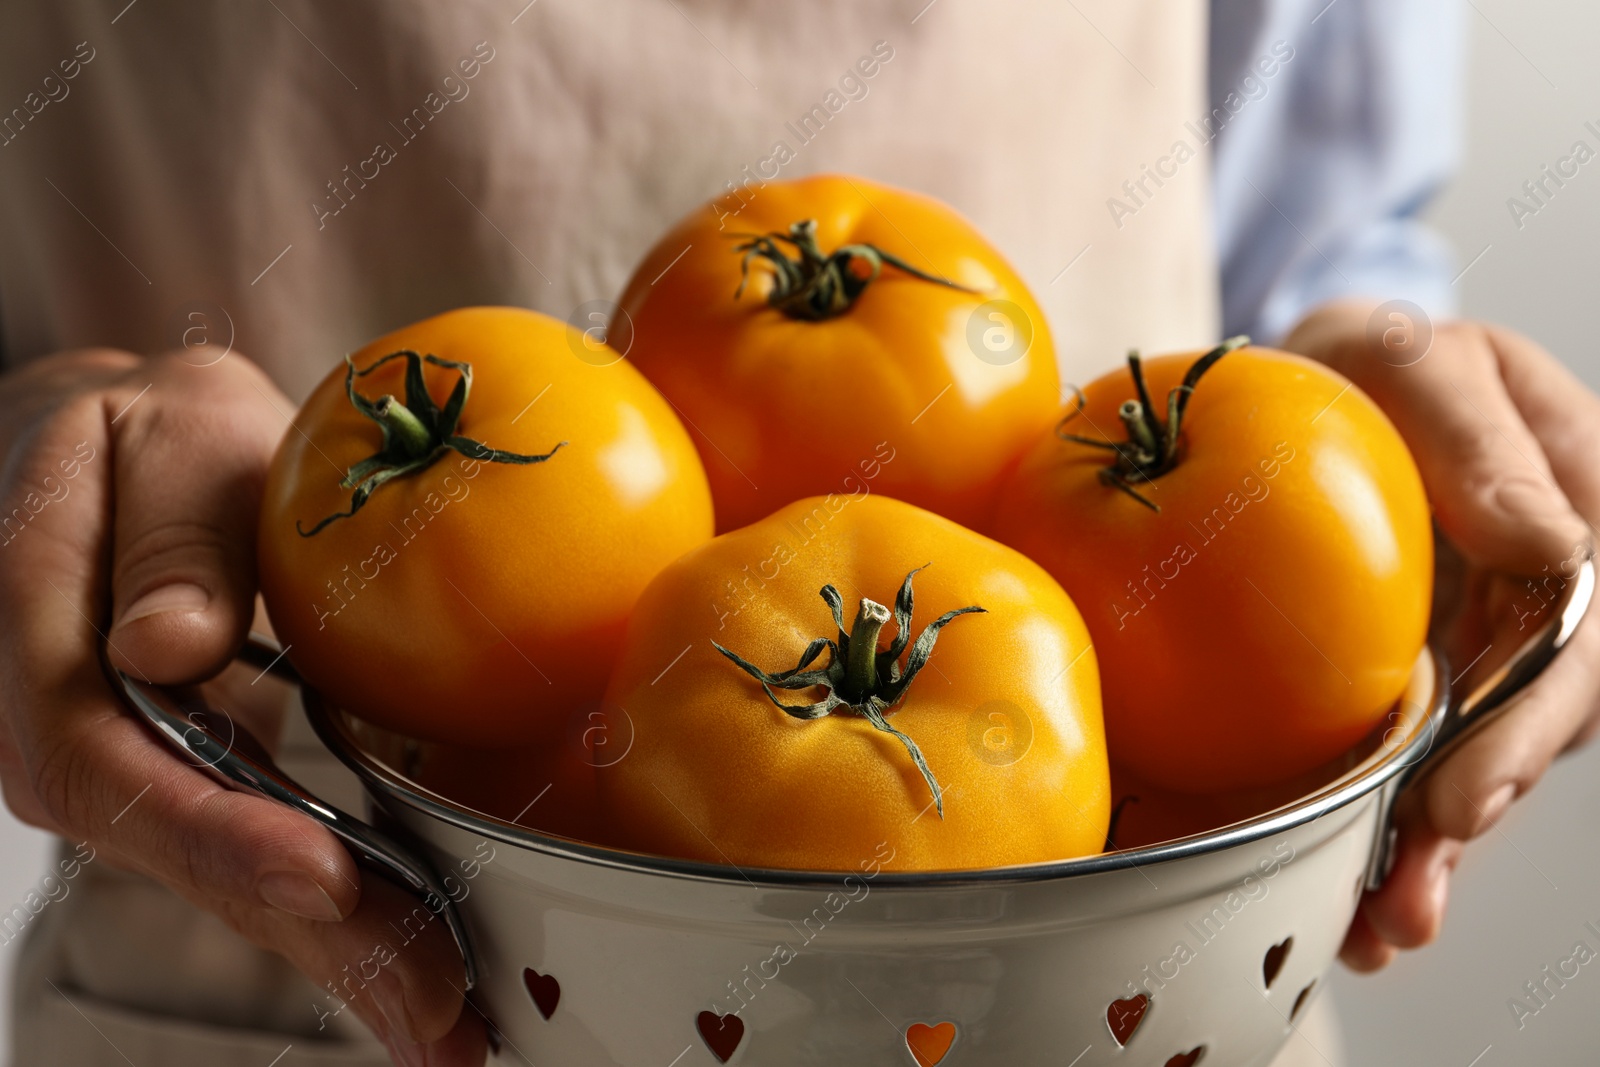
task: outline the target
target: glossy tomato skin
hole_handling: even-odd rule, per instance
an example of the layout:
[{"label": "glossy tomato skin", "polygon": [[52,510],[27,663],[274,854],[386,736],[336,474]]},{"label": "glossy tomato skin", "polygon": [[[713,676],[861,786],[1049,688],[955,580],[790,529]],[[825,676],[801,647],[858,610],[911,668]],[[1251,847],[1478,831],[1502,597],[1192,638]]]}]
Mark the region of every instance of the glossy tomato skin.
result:
[{"label": "glossy tomato skin", "polygon": [[[1222,358],[1198,383],[1183,423],[1178,467],[1137,488],[1162,508],[1158,514],[1098,478],[1105,453],[1048,435],[1030,453],[1007,486],[994,533],[1055,574],[1085,615],[1103,671],[1107,730],[1113,758],[1155,784],[1188,793],[1221,791],[1281,782],[1337,756],[1367,734],[1401,695],[1426,637],[1432,582],[1431,521],[1419,474],[1399,434],[1370,399],[1336,373],[1296,355],[1248,347]],[[1087,405],[1066,429],[1096,438],[1121,427],[1116,409],[1136,393],[1126,368],[1099,379],[1085,390]],[[1150,390],[1159,409],[1199,352],[1145,361]]]},{"label": "glossy tomato skin", "polygon": [[[1054,350],[1043,314],[1016,273],[964,218],[933,199],[851,177],[822,176],[765,184],[733,219],[709,205],[692,212],[659,242],[638,268],[619,302],[633,334],[627,357],[660,388],[685,418],[708,470],[721,532],[746,525],[803,496],[870,491],[905,500],[971,526],[988,521],[1000,480],[1052,419],[1060,398]],[[823,322],[795,320],[768,305],[772,269],[753,261],[745,294],[735,299],[742,275],[734,234],[782,231],[808,217],[817,219],[818,244],[826,254],[848,244],[868,243],[977,292],[962,292],[885,267],[849,311]]]},{"label": "glossy tomato skin", "polygon": [[[317,387],[286,434],[269,474],[259,532],[259,579],[273,625],[295,667],[332,702],[386,728],[417,737],[477,746],[529,743],[554,737],[572,715],[599,699],[633,602],[659,568],[712,534],[709,489],[692,444],[669,406],[626,361],[600,367],[575,355],[584,345],[568,325],[521,308],[469,308],[436,316],[382,337],[352,356],[358,369],[404,348],[471,363],[474,381],[459,433],[499,450],[538,455],[566,442],[547,462],[524,466],[472,461],[450,451],[433,466],[379,487],[360,511],[304,538],[295,530],[348,507],[351,492],[337,484],[344,470],[378,449],[382,432],[347,401],[342,365]],[[404,395],[404,361],[397,360],[356,383],[363,396]],[[443,406],[456,372],[427,367],[429,394]]]},{"label": "glossy tomato skin", "polygon": [[[1059,586],[1036,565],[997,543],[911,505],[875,496],[806,499],[695,550],[664,570],[642,596],[607,695],[607,707],[625,709],[634,734],[629,754],[596,774],[602,818],[636,850],[744,867],[850,871],[892,849],[894,869],[961,869],[1061,859],[1101,851],[1109,809],[1109,781],[1099,705],[1098,673],[1081,618]],[[931,659],[887,718],[916,742],[943,788],[943,819],[902,743],[857,715],[833,713],[811,722],[794,719],[773,705],[756,682],[715,650],[713,640],[771,671],[792,668],[810,639],[837,632],[819,589],[832,582],[845,598],[847,627],[863,595],[890,606],[907,571],[928,564],[914,579],[916,633],[946,611],[977,604],[987,613],[959,616],[940,631]],[[813,691],[779,692],[787,704],[818,699]],[[895,630],[891,622],[878,642],[886,648]]]},{"label": "glossy tomato skin", "polygon": [[[407,775],[418,784],[472,810],[531,829],[589,843],[608,844],[606,829],[596,821],[594,764],[578,743],[558,744],[542,743],[528,746],[484,748],[466,748],[454,745],[426,744],[418,747]],[[582,733],[570,732],[569,742],[576,742]]]},{"label": "glossy tomato skin", "polygon": [[1113,818],[1112,843],[1115,850],[1134,849],[1213,832],[1296,802],[1350,770],[1357,761],[1337,759],[1309,771],[1270,785],[1204,793],[1182,793],[1153,784],[1114,762],[1111,767]]}]

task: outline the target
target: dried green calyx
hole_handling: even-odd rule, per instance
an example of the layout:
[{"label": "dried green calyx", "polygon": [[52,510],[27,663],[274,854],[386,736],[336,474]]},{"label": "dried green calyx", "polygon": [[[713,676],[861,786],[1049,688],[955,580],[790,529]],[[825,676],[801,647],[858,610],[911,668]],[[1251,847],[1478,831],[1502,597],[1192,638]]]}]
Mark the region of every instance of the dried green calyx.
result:
[{"label": "dried green calyx", "polygon": [[[713,647],[758,681],[774,704],[793,717],[809,721],[837,712],[853,712],[867,719],[875,728],[899,738],[931,790],[938,813],[943,816],[941,789],[915,741],[889,723],[885,713],[904,696],[912,681],[929,660],[940,630],[959,615],[984,612],[983,607],[971,606],[949,611],[933,621],[912,643],[913,577],[922,567],[908,572],[898,593],[892,617],[898,630],[888,649],[878,649],[878,636],[891,617],[887,607],[863,597],[850,632],[845,631],[842,596],[832,584],[823,586],[819,594],[830,607],[837,630],[836,639],[818,638],[810,643],[793,670],[769,674],[713,640]],[[824,699],[808,705],[785,704],[774,690],[802,690],[812,688],[827,690]],[[831,655],[825,667],[810,667],[826,648]],[[899,659],[910,645],[910,651],[903,670]]]},{"label": "dried green calyx", "polygon": [[[326,516],[308,531],[295,523],[301,537],[311,537],[337,519],[350,517],[360,510],[374,491],[388,481],[426,469],[450,450],[477,461],[513,464],[535,464],[549,459],[567,442],[560,442],[543,455],[524,455],[496,450],[456,432],[471,390],[472,372],[469,363],[404,350],[383,357],[359,372],[347,354],[346,392],[352,406],[381,427],[384,441],[377,452],[348,469],[339,485],[354,490],[349,509]],[[373,401],[355,391],[355,378],[364,377],[399,357],[407,360],[404,403],[389,393]],[[458,371],[459,377],[443,409],[438,408],[427,391],[422,363]]]},{"label": "dried green calyx", "polygon": [[1134,482],[1149,482],[1178,466],[1180,435],[1188,403],[1201,377],[1225,355],[1250,343],[1248,337],[1241,335],[1229,339],[1206,353],[1190,367],[1181,384],[1170,391],[1167,397],[1167,418],[1164,423],[1157,415],[1146,384],[1138,350],[1130,350],[1127,359],[1138,398],[1126,400],[1119,408],[1118,414],[1128,434],[1126,442],[1113,442],[1065,432],[1064,427],[1082,412],[1086,401],[1081,390],[1076,393],[1077,405],[1058,425],[1056,433],[1063,440],[1116,453],[1116,460],[1098,473],[1102,482],[1131,496],[1150,509],[1159,512],[1158,506],[1134,488]]},{"label": "dried green calyx", "polygon": [[[739,234],[730,235],[743,240],[734,250],[743,254],[741,283],[734,296],[741,296],[749,278],[751,259],[765,260],[772,268],[775,280],[767,302],[793,319],[820,321],[846,313],[887,264],[918,279],[965,292],[976,291],[918,269],[874,245],[862,243],[842,246],[830,255],[823,254],[817,242],[815,219],[794,222],[787,233]],[[780,244],[793,248],[796,255],[792,258]]]}]

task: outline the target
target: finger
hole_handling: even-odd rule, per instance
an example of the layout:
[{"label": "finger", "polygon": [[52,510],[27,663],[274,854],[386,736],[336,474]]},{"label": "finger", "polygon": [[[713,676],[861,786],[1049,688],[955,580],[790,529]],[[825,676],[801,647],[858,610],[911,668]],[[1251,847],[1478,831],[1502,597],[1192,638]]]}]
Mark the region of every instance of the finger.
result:
[{"label": "finger", "polygon": [[98,679],[85,680],[80,689],[60,694],[61,723],[52,728],[30,721],[25,728],[23,747],[32,791],[50,820],[71,838],[89,840],[124,862],[201,901],[274,907],[297,916],[332,922],[354,910],[361,894],[358,872],[345,849],[330,832],[309,819],[263,797],[227,790],[179,759],[138,722],[114,704]]},{"label": "finger", "polygon": [[[128,365],[97,368],[69,360],[47,360],[0,378],[0,398],[9,417],[0,420],[0,572],[0,671],[0,779],[7,807],[21,820],[40,829],[66,834],[34,793],[16,725],[17,710],[43,693],[51,661],[79,656],[92,665],[95,645],[85,640],[88,620],[77,616],[70,594],[92,584],[95,564],[102,550],[100,513],[106,440],[99,400],[90,396],[57,411],[70,391],[64,379],[77,374],[103,385],[120,377]],[[68,595],[54,592],[51,582],[67,587]]]},{"label": "finger", "polygon": [[1555,757],[1569,747],[1591,717],[1600,696],[1600,617],[1591,612],[1577,628],[1565,649],[1507,710],[1467,741],[1423,781],[1427,820],[1437,833],[1464,841],[1485,831],[1497,821],[1515,797],[1534,787]]},{"label": "finger", "polygon": [[[97,549],[92,507],[64,531],[44,536],[34,520],[47,509],[78,508],[82,500],[66,505],[72,493],[98,495],[93,474],[83,475],[97,460],[104,466],[103,419],[100,400],[83,394],[112,386],[141,364],[133,354],[107,349],[86,349],[41,359],[0,376],[0,407],[7,416],[0,421],[0,569],[0,634],[19,635],[30,627],[27,614],[5,610],[17,601],[5,592],[5,575],[38,582],[55,561],[73,565],[74,553]],[[24,823],[47,831],[62,833],[35,797],[9,719],[2,713],[11,702],[0,703],[0,785],[7,807]],[[4,681],[26,677],[27,657],[5,659],[0,645],[0,700],[4,700]]]},{"label": "finger", "polygon": [[390,1047],[420,1063],[418,1045],[427,1049],[429,1064],[471,1063],[475,1067],[483,1061],[484,1030],[478,1013],[464,1009],[465,967],[443,919],[412,895],[380,877],[371,877],[359,907],[341,924],[321,924],[259,909],[247,909],[227,916],[247,939],[280,952],[318,983],[322,996],[315,1008],[320,1022],[347,1009],[353,1011]]},{"label": "finger", "polygon": [[1398,833],[1395,845],[1395,862],[1381,889],[1364,895],[1359,909],[1370,929],[1383,943],[1402,949],[1419,947],[1433,942],[1442,926],[1448,899],[1450,878],[1464,848],[1461,842],[1435,832],[1414,804],[1402,805],[1396,816]]},{"label": "finger", "polygon": [[1347,931],[1340,952],[1340,958],[1350,969],[1359,973],[1372,973],[1385,967],[1398,955],[1398,950],[1378,936],[1367,919],[1363,911],[1358,908]]},{"label": "finger", "polygon": [[1587,717],[1577,732],[1568,742],[1566,748],[1562,750],[1563,754],[1585,747],[1600,733],[1600,702],[1594,707],[1590,709]]},{"label": "finger", "polygon": [[[110,861],[142,869],[193,901],[265,936],[261,942],[275,948],[294,941],[306,952],[340,943],[338,918],[358,909],[362,897],[355,868],[339,843],[322,827],[263,798],[228,792],[175,757],[117,705],[96,666],[114,533],[106,526],[114,502],[127,504],[112,475],[124,468],[152,506],[165,506],[159,492],[161,470],[136,471],[129,458],[149,459],[170,478],[183,474],[171,452],[162,453],[151,417],[144,438],[117,428],[146,394],[171,383],[158,368],[140,392],[113,389],[46,409],[26,435],[13,438],[0,481],[5,500],[27,488],[27,516],[0,546],[0,699],[10,737],[4,774],[8,796],[24,791],[32,797],[16,805],[74,839],[86,839]],[[430,1039],[450,1034],[460,1007],[445,990],[409,992],[399,977],[395,1018]],[[237,397],[213,396],[191,384],[169,390],[173,400],[150,408],[180,418],[187,403],[211,415],[238,410]],[[163,650],[115,648],[112,654],[134,669]],[[450,972],[421,948],[412,956],[428,975]],[[240,570],[213,541],[213,573]],[[185,664],[162,663],[162,672],[198,672],[202,655]],[[400,1029],[389,1034],[395,1046],[415,1053]],[[248,454],[225,460],[248,477]],[[129,454],[113,465],[113,433]],[[226,572],[217,596],[231,612]],[[134,646],[144,639],[136,629],[118,632]],[[470,1047],[471,1033],[442,1047]],[[220,436],[236,432],[239,422],[231,418]]]},{"label": "finger", "polygon": [[1539,345],[1514,331],[1494,326],[1487,328],[1507,391],[1545,453],[1556,480],[1579,513],[1592,523],[1600,518],[1600,474],[1595,461],[1600,454],[1600,398],[1568,369]]},{"label": "finger", "polygon": [[1413,452],[1441,528],[1469,559],[1490,568],[1531,575],[1570,557],[1574,545],[1585,543],[1589,530],[1562,493],[1543,449],[1507,391],[1492,340],[1486,328],[1467,322],[1438,326],[1425,356],[1390,348],[1359,333],[1325,353],[1326,361],[1371,395],[1396,426]]},{"label": "finger", "polygon": [[227,662],[243,639],[253,613],[255,588],[255,531],[264,478],[284,426],[272,399],[281,399],[261,372],[239,355],[200,367],[171,355],[148,361],[148,380],[141,388],[137,375],[109,403],[127,402],[112,429],[116,505],[113,541],[111,646],[113,662],[159,683],[190,682],[213,674]]},{"label": "finger", "polygon": [[[57,455],[73,455],[77,442],[89,445],[68,490],[55,495],[0,552],[0,699],[24,780],[43,822],[74,840],[86,840],[175,888],[223,902],[276,907],[316,918],[333,919],[355,908],[360,893],[348,853],[328,831],[270,801],[225,790],[173,755],[117,703],[96,664],[100,635],[94,620],[103,610],[111,494],[107,418],[98,399],[70,406],[36,432],[34,441],[8,465],[8,474],[54,468]],[[13,790],[17,775],[7,775],[7,790]]]},{"label": "finger", "polygon": [[[21,439],[70,398],[114,384],[142,365],[143,361],[133,354],[113,349],[91,348],[61,353],[25,364],[0,376],[0,406],[6,417],[0,421],[0,453],[11,463]],[[18,499],[10,498],[0,502],[8,512],[18,503]],[[59,479],[62,472],[47,468],[43,473],[55,473]],[[17,485],[16,479],[6,478],[14,489]],[[85,406],[98,407],[92,400]],[[71,460],[70,454],[59,459]]]},{"label": "finger", "polygon": [[[77,839],[89,839],[107,860],[141,869],[301,963],[321,952],[321,972],[334,979],[333,950],[360,966],[352,937],[406,929],[406,913],[385,905],[383,886],[355,925],[323,921],[360,911],[364,896],[348,854],[323,828],[272,802],[222,789],[171,754],[116,704],[94,664],[99,635],[95,623],[106,587],[110,536],[105,523],[112,499],[107,404],[70,405],[42,426],[6,473],[38,467],[82,437],[93,454],[74,475],[73,488],[36,514],[22,537],[5,546],[0,571],[0,696],[28,792],[48,823]],[[415,1032],[461,1062],[474,1062],[472,1026],[458,1026],[459,996],[448,980],[454,950],[446,943],[428,948],[429,933],[389,968],[390,998],[372,995],[372,1015],[395,1046],[416,1062],[433,1050],[415,1048],[407,1034]],[[5,777],[8,791],[20,777],[14,771]]]},{"label": "finger", "polygon": [[424,1058],[412,1061],[432,1067],[482,1067],[486,1062],[488,1044],[485,1018],[472,1010],[463,1010],[451,1031],[442,1038],[427,1043],[423,1048]]},{"label": "finger", "polygon": [[6,807],[17,819],[26,825],[61,836],[66,836],[65,831],[57,825],[37,799],[28,783],[26,771],[18,757],[0,762],[0,795],[3,799]]}]

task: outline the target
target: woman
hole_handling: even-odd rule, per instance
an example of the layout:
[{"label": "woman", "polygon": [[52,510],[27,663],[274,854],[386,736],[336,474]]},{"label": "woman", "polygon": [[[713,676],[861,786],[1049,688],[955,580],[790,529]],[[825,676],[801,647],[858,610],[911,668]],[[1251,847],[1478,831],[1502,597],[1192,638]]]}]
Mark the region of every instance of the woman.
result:
[{"label": "woman", "polygon": [[[0,122],[0,318],[9,370],[0,380],[0,508],[6,514],[67,457],[80,456],[73,491],[34,514],[0,546],[0,777],[13,813],[94,850],[79,892],[36,921],[18,983],[18,1063],[382,1062],[351,1021],[366,1022],[397,1063],[478,1064],[486,1044],[482,1019],[459,998],[460,964],[442,935],[421,939],[335,1014],[322,988],[384,939],[405,898],[357,871],[332,836],[258,798],[224,792],[170,755],[118,709],[96,663],[103,634],[117,662],[161,683],[208,677],[228,661],[252,618],[255,505],[265,465],[295,406],[340,354],[385,330],[458,304],[517,302],[563,317],[614,294],[653,237],[697,202],[728,219],[771,178],[834,169],[929,191],[964,211],[1013,259],[1049,312],[1067,380],[1088,381],[1133,343],[1150,350],[1200,345],[1239,329],[1330,362],[1382,403],[1414,449],[1471,601],[1481,603],[1586,545],[1600,486],[1585,460],[1595,452],[1596,399],[1532,342],[1497,329],[1449,321],[1447,257],[1410,216],[1444,176],[1453,122],[1458,22],[1454,4],[1147,1],[1073,4],[904,0],[758,7],[713,0],[362,2],[323,7],[286,0],[235,8],[62,0],[10,12]],[[1344,958],[1365,970],[1435,936],[1461,843],[1486,829],[1559,751],[1585,734],[1598,691],[1593,620],[1521,705],[1458,752],[1402,812],[1399,860],[1384,891],[1369,896],[1350,930]],[[1312,1036],[1285,1054],[1331,1059],[1332,1038]],[[275,717],[249,720],[258,736],[277,734]]]}]

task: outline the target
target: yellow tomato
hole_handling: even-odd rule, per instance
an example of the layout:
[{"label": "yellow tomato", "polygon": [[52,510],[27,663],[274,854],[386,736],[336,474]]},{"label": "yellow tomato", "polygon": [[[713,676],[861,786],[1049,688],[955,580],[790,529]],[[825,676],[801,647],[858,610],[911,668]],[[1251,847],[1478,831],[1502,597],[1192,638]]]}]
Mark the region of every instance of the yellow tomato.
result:
[{"label": "yellow tomato", "polygon": [[1334,758],[1372,731],[1404,691],[1427,634],[1433,561],[1430,511],[1417,469],[1399,433],[1370,399],[1337,373],[1301,357],[1261,348],[1224,348],[1144,361],[1142,384],[1125,368],[1092,383],[1061,433],[1041,440],[1008,485],[995,533],[1053,573],[1084,612],[1104,673],[1106,725],[1114,759],[1157,785],[1186,792],[1220,791],[1280,782]]},{"label": "yellow tomato", "polygon": [[853,871],[887,841],[899,869],[960,869],[1056,860],[1101,851],[1109,812],[1109,781],[1100,714],[1098,670],[1081,617],[1054,580],[1016,552],[920,508],[875,496],[805,499],[688,553],[663,571],[642,595],[606,698],[609,713],[631,724],[634,739],[626,757],[597,772],[602,809],[618,834],[639,850],[741,866]]},{"label": "yellow tomato", "polygon": [[620,301],[620,328],[631,328],[628,357],[684,415],[710,476],[720,531],[742,526],[804,496],[869,491],[908,501],[970,526],[988,521],[1001,478],[1053,419],[1060,397],[1054,350],[1043,315],[1021,279],[995,249],[955,210],[927,197],[852,177],[829,175],[766,184],[739,214],[732,229],[709,207],[693,212],[662,238],[636,271]]},{"label": "yellow tomato", "polygon": [[711,535],[712,517],[706,478],[686,433],[665,400],[626,362],[602,366],[578,357],[584,342],[564,323],[519,308],[470,308],[442,314],[377,339],[328,376],[306,401],[271,465],[259,531],[260,582],[267,608],[292,664],[330,701],[372,722],[411,736],[478,746],[528,743],[557,737],[570,717],[600,698],[634,600],[660,567]]}]

